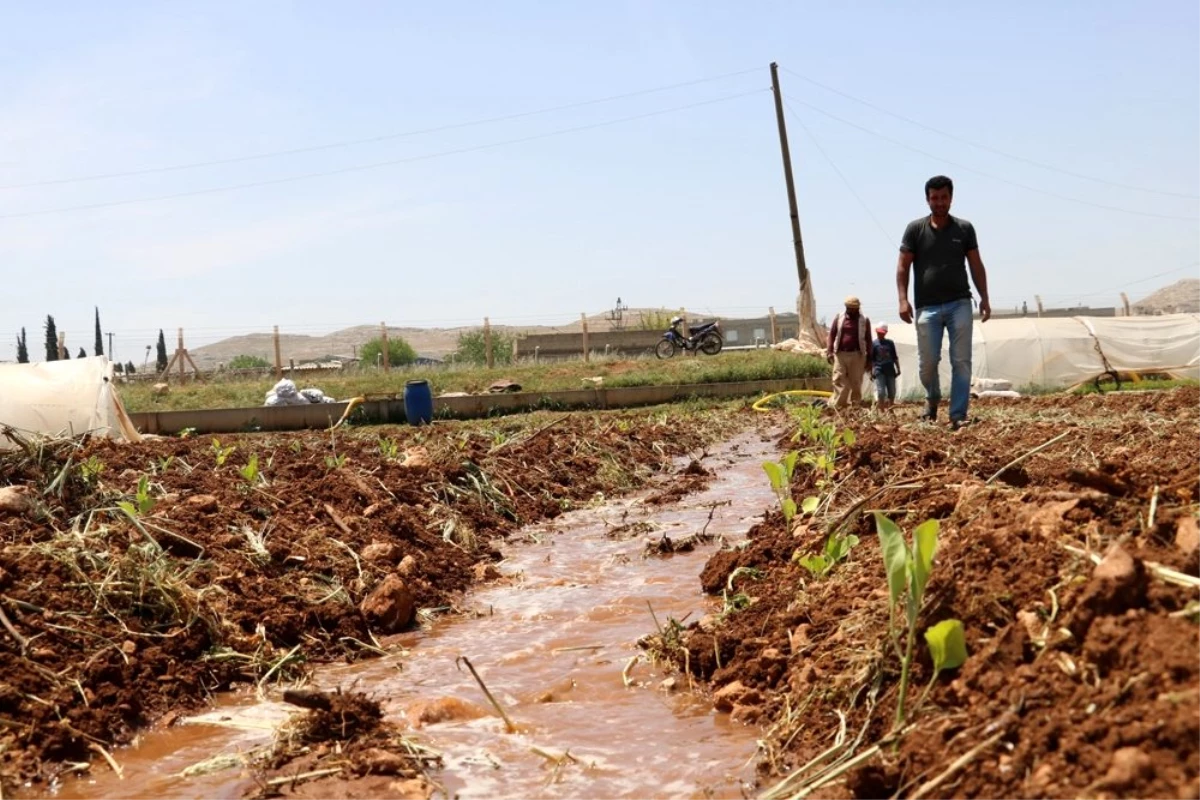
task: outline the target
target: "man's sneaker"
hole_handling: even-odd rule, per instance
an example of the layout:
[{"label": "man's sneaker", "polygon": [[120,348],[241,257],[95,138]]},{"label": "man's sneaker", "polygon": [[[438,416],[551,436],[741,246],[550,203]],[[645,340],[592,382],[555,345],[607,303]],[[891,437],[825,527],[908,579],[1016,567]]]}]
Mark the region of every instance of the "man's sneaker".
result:
[{"label": "man's sneaker", "polygon": [[951,429],[956,431],[971,424],[970,420],[966,419],[956,419],[951,421]]},{"label": "man's sneaker", "polygon": [[936,406],[927,406],[923,412],[919,415],[918,420],[924,421],[935,422],[937,417],[937,410]]}]

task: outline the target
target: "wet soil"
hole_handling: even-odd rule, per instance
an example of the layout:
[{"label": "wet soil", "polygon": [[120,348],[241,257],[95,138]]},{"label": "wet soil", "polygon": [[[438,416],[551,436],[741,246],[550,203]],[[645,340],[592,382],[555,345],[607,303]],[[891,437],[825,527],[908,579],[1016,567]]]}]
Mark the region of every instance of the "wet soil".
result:
[{"label": "wet soil", "polygon": [[[97,762],[150,723],[167,724],[227,689],[295,680],[320,662],[371,659],[380,655],[379,637],[411,628],[422,609],[453,610],[462,589],[493,574],[481,567],[500,558],[496,542],[517,528],[632,489],[741,424],[728,409],[696,413],[662,409],[627,413],[528,416],[488,422],[441,423],[430,428],[370,428],[318,433],[156,439],[134,446],[99,440],[22,441],[23,448],[0,455],[0,487],[15,487],[0,510],[0,789],[48,784]],[[703,476],[679,476],[691,488],[701,488]]]},{"label": "wet soil", "polygon": [[[977,424],[956,432],[916,420],[916,409],[901,408],[893,415],[866,413],[845,421],[857,434],[855,443],[841,448],[828,484],[818,487],[816,471],[797,466],[791,491],[797,503],[811,495],[830,499],[811,519],[800,513],[790,532],[777,510],[751,532],[748,547],[726,549],[708,560],[701,577],[706,591],[721,593],[738,568],[736,587],[752,602],[717,623],[691,624],[681,636],[691,674],[708,680],[717,700],[768,726],[759,782],[765,788],[789,777],[778,797],[806,788],[816,796],[1109,797],[1198,797],[1200,791],[1200,589],[1170,582],[1172,569],[1195,581],[1200,570],[1196,533],[1200,392],[1186,388],[1152,393],[1054,397],[976,403]],[[900,660],[889,638],[888,588],[871,511],[883,511],[907,532],[926,519],[940,520],[940,540],[917,631],[949,618],[963,621],[969,658],[962,667],[936,677],[921,635],[917,636],[905,735],[890,739],[897,704]],[[847,560],[819,579],[792,558],[819,553],[831,526],[861,538]],[[1008,464],[1062,434],[1063,438],[1014,465]],[[806,448],[786,437],[779,450]],[[922,705],[917,700],[933,678],[932,688]]]}]

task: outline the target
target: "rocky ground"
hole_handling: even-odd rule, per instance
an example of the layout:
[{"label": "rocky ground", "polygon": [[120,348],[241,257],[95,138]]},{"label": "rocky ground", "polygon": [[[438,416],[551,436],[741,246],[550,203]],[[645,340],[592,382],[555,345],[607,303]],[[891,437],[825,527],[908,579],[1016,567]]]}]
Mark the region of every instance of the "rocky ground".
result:
[{"label": "rocky ground", "polygon": [[[694,623],[651,645],[711,684],[717,706],[767,728],[761,776],[765,796],[901,797],[1200,797],[1200,552],[1197,538],[1199,391],[1186,388],[1164,392],[1033,398],[975,404],[979,423],[958,432],[916,421],[916,408],[839,420],[827,412],[796,440],[788,435],[779,446],[801,454],[788,490],[797,505],[814,496],[814,513],[798,512],[789,527],[778,509],[751,532],[748,545],[714,554],[700,579],[710,593],[740,593],[743,610]],[[879,510],[907,533],[926,520],[940,520],[939,546],[920,609],[905,719],[896,723],[905,610],[897,617],[898,648],[889,629],[889,589],[873,512]],[[952,618],[962,622],[968,656],[964,664],[936,675],[922,635],[931,625]],[[797,561],[824,552],[829,532],[857,536],[857,544],[822,577]],[[819,444],[823,429],[840,436],[847,426],[855,435],[836,439],[829,471],[805,464],[830,449]]]}]

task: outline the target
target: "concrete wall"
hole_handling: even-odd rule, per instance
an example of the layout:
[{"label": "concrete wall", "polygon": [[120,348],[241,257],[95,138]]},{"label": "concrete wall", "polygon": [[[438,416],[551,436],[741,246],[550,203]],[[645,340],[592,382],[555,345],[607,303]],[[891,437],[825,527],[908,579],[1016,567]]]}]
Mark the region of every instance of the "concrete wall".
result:
[{"label": "concrete wall", "polygon": [[[581,356],[583,351],[582,332],[576,333],[530,334],[517,340],[517,357],[532,357],[536,351],[539,357]],[[628,331],[618,331],[589,333],[588,342],[589,349],[593,352],[605,352],[606,347],[612,352],[627,354],[639,354],[651,352],[662,335],[663,331]]]},{"label": "concrete wall", "polygon": [[[434,398],[434,418],[474,418],[539,409],[602,409],[654,405],[697,397],[724,398],[759,395],[796,389],[831,390],[829,378],[814,379],[734,382],[725,383],[586,389],[539,393],[529,392]],[[328,428],[339,420],[347,407],[347,402],[309,405],[178,411],[138,412],[128,415],[141,433],[172,435],[189,428],[199,434],[259,431],[274,431]],[[399,424],[405,421],[403,402],[399,400],[375,400],[361,404],[362,417],[371,424]]]}]

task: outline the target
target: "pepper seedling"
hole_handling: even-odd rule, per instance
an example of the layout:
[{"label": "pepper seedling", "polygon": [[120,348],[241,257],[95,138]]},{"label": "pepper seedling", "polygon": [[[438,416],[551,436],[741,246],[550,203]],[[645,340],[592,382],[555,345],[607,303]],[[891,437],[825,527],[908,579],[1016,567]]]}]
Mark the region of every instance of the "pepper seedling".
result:
[{"label": "pepper seedling", "polygon": [[[895,728],[901,727],[906,719],[906,699],[918,618],[938,544],[939,524],[937,520],[928,520],[913,530],[911,546],[897,525],[881,513],[874,514],[887,576],[889,595],[889,634],[901,660],[901,674],[895,721]],[[934,672],[930,685],[922,695],[922,701],[941,670],[957,668],[967,659],[962,621],[951,619],[937,623],[925,632],[925,638],[934,662]],[[896,624],[897,608],[904,598],[905,619],[907,628],[904,649],[900,648]]]}]

